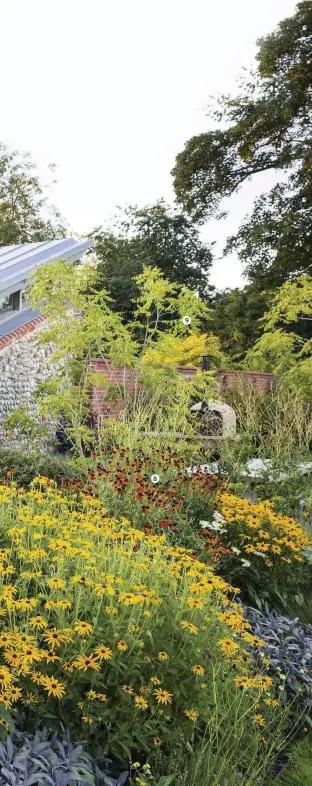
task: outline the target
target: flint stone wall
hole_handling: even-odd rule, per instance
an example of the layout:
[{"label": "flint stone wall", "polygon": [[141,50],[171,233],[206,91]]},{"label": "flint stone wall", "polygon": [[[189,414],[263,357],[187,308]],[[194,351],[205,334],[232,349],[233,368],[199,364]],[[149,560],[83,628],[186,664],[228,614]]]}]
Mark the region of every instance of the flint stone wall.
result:
[{"label": "flint stone wall", "polygon": [[13,410],[25,405],[30,415],[36,415],[36,406],[33,395],[38,381],[45,381],[51,378],[55,368],[51,362],[51,356],[55,350],[52,344],[39,344],[38,339],[41,332],[45,329],[46,317],[40,316],[6,336],[0,339],[0,446],[15,448],[23,447],[19,438],[9,440],[5,434],[3,425],[5,417]]}]

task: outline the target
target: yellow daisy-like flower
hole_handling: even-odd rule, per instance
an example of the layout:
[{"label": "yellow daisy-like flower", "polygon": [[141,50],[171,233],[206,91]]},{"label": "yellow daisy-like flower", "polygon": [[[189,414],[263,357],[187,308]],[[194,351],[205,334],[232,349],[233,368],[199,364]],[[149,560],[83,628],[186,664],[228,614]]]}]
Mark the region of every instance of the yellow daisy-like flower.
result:
[{"label": "yellow daisy-like flower", "polygon": [[146,710],[148,707],[148,703],[146,699],[142,696],[135,696],[135,697],[134,701],[137,708],[142,710]]},{"label": "yellow daisy-like flower", "polygon": [[43,637],[44,640],[52,649],[60,647],[62,643],[66,642],[68,639],[67,635],[61,630],[58,630],[53,628],[46,631]]},{"label": "yellow daisy-like flower", "polygon": [[20,598],[22,599],[15,600],[13,603],[14,607],[18,610],[19,610],[23,612],[28,612],[32,610],[36,607],[38,603],[38,599],[36,598]]},{"label": "yellow daisy-like flower", "polygon": [[219,642],[220,648],[223,654],[227,655],[228,657],[232,657],[237,651],[239,649],[239,645],[231,639],[220,639]]},{"label": "yellow daisy-like flower", "polygon": [[114,615],[117,614],[117,608],[113,606],[106,606],[105,608],[105,612],[108,614]]},{"label": "yellow daisy-like flower", "polygon": [[169,659],[169,658],[168,654],[164,651],[160,651],[157,656],[160,661],[165,661]]},{"label": "yellow daisy-like flower", "polygon": [[53,696],[60,699],[64,696],[65,692],[65,688],[63,684],[58,680],[54,677],[45,677],[45,680],[43,684],[44,690],[47,691],[49,696]]},{"label": "yellow daisy-like flower", "polygon": [[49,663],[53,663],[59,661],[61,661],[61,658],[55,654],[54,650],[52,650],[45,652],[43,649],[44,656],[43,656],[47,661]]},{"label": "yellow daisy-like flower", "polygon": [[29,623],[30,628],[40,631],[46,628],[48,624],[47,622],[42,616],[38,615],[38,616],[30,618]]},{"label": "yellow daisy-like flower", "polygon": [[18,687],[14,685],[15,686],[10,687],[9,692],[9,697],[12,702],[15,702],[19,700],[22,696],[22,692],[21,688]]},{"label": "yellow daisy-like flower", "polygon": [[112,597],[116,594],[114,589],[110,584],[106,584],[105,583],[101,584],[95,584],[93,590],[93,591],[97,598],[101,599],[105,594]]},{"label": "yellow daisy-like flower", "polygon": [[154,736],[153,742],[154,746],[159,746],[161,745],[161,741],[159,737],[157,735],[155,738]]},{"label": "yellow daisy-like flower", "polygon": [[7,633],[1,633],[0,636],[0,648],[5,647],[5,648],[11,646],[15,643],[15,635],[9,632]]},{"label": "yellow daisy-like flower", "polygon": [[235,686],[242,690],[253,687],[254,683],[253,684],[253,679],[246,676],[239,676],[234,679]]},{"label": "yellow daisy-like flower", "polygon": [[97,695],[96,691],[95,691],[91,689],[87,694],[88,699],[91,700],[96,700]]},{"label": "yellow daisy-like flower", "polygon": [[96,695],[96,699],[99,701],[103,702],[103,703],[107,702],[107,696],[105,694],[101,693],[97,693]]},{"label": "yellow daisy-like flower", "polygon": [[194,665],[191,670],[193,674],[200,676],[203,676],[205,672],[204,668],[202,666],[198,665]]},{"label": "yellow daisy-like flower", "polygon": [[72,673],[74,671],[74,667],[72,663],[66,662],[65,662],[62,667],[65,672]]},{"label": "yellow daisy-like flower", "polygon": [[274,707],[279,706],[280,702],[277,700],[272,698],[268,698],[264,700],[264,702],[267,706],[271,706]]},{"label": "yellow daisy-like flower", "polygon": [[46,581],[48,587],[52,589],[65,589],[65,583],[63,580],[56,577],[52,577]]},{"label": "yellow daisy-like flower", "polygon": [[86,577],[82,575],[76,575],[71,578],[72,583],[77,583],[81,585],[88,586],[93,586],[93,581],[87,577]]},{"label": "yellow daisy-like flower", "polygon": [[194,624],[189,622],[185,620],[181,620],[180,623],[181,627],[188,630],[191,633],[195,635],[199,634],[198,633],[198,629]]},{"label": "yellow daisy-like flower", "polygon": [[118,597],[119,602],[126,606],[139,604],[137,603],[141,601],[141,597],[137,595],[134,593],[128,593],[122,592],[124,593],[120,593],[119,598]]},{"label": "yellow daisy-like flower", "polygon": [[135,692],[134,691],[132,687],[126,684],[122,686],[123,691],[128,694],[131,695]]},{"label": "yellow daisy-like flower", "polygon": [[191,608],[203,609],[204,604],[202,600],[198,598],[190,597],[187,600],[187,605]]},{"label": "yellow daisy-like flower", "polygon": [[84,715],[82,716],[82,720],[85,724],[89,725],[91,725],[95,722],[94,721],[91,716]]},{"label": "yellow daisy-like flower", "polygon": [[37,647],[32,645],[28,645],[23,651],[23,661],[30,665],[36,662],[39,662],[43,657],[43,651],[41,650]]},{"label": "yellow daisy-like flower", "polygon": [[63,599],[65,600],[60,600],[56,602],[56,607],[62,609],[69,609],[72,607],[72,603],[68,600],[67,600]]},{"label": "yellow daisy-like flower", "polygon": [[97,656],[100,661],[106,661],[112,658],[112,650],[108,647],[104,645],[99,645],[95,648],[95,652]]},{"label": "yellow daisy-like flower", "polygon": [[139,692],[145,694],[149,694],[151,692],[149,688],[147,687],[149,686],[143,685],[139,688]]},{"label": "yellow daisy-like flower", "polygon": [[8,710],[12,705],[12,703],[8,692],[4,693],[0,693],[0,703],[4,704],[4,705]]},{"label": "yellow daisy-like flower", "polygon": [[263,717],[260,713],[257,714],[252,717],[252,719],[253,723],[258,725],[262,727],[265,725],[265,721]]},{"label": "yellow daisy-like flower", "polygon": [[74,660],[72,664],[74,668],[85,671],[89,669],[95,670],[99,670],[100,668],[98,661],[93,655],[78,655]]},{"label": "yellow daisy-like flower", "polygon": [[173,703],[172,702],[173,694],[170,693],[166,690],[157,688],[153,691],[153,695],[156,699],[157,703],[165,705]]},{"label": "yellow daisy-like flower", "polygon": [[22,663],[23,653],[20,653],[15,650],[11,650],[9,649],[4,651],[4,658],[13,668],[18,669],[21,667]]},{"label": "yellow daisy-like flower", "polygon": [[159,685],[161,684],[161,680],[159,680],[156,676],[152,676],[150,681],[151,681],[153,685]]},{"label": "yellow daisy-like flower", "polygon": [[40,685],[45,681],[45,675],[40,672],[35,670],[31,674],[31,679],[35,684]]},{"label": "yellow daisy-like flower", "polygon": [[128,646],[124,640],[119,640],[117,644],[117,648],[121,651],[125,651],[128,650]]},{"label": "yellow daisy-like flower", "polygon": [[255,678],[255,679],[257,686],[258,687],[259,687],[261,691],[265,691],[269,690],[272,686],[273,685],[273,681],[272,677],[266,675],[262,676],[260,675]]},{"label": "yellow daisy-like flower", "polygon": [[9,669],[5,666],[1,666],[0,669],[0,689],[2,690],[8,686],[10,686],[13,680],[13,676]]},{"label": "yellow daisy-like flower", "polygon": [[194,722],[197,720],[198,716],[198,712],[194,709],[188,709],[184,711],[184,713],[188,719],[189,719]]},{"label": "yellow daisy-like flower", "polygon": [[74,631],[79,634],[82,635],[89,635],[91,634],[93,630],[93,626],[85,621],[77,620],[75,624],[74,625]]}]

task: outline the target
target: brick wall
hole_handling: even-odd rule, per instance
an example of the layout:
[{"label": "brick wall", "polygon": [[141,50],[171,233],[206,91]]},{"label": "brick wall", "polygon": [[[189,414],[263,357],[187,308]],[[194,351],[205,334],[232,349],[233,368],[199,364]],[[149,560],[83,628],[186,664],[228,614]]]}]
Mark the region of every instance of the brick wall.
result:
[{"label": "brick wall", "polygon": [[[122,409],[122,402],[120,397],[115,401],[105,401],[109,384],[115,384],[117,387],[116,395],[118,396],[118,384],[121,388],[126,387],[130,392],[134,392],[139,381],[137,371],[125,367],[117,368],[112,368],[107,360],[103,359],[91,359],[91,371],[102,374],[103,380],[103,385],[93,387],[91,391],[91,413],[94,424],[99,425],[102,418],[113,416],[118,417]],[[197,369],[193,367],[185,366],[181,366],[176,369],[184,375],[187,380],[191,380],[196,373]]]},{"label": "brick wall", "polygon": [[[113,416],[118,417],[122,410],[122,402],[120,397],[115,401],[105,401],[109,384],[121,385],[121,388],[125,387],[130,391],[134,392],[135,388],[138,383],[138,376],[135,370],[123,367],[113,369],[107,360],[99,359],[91,359],[91,370],[101,374],[103,378],[103,385],[93,387],[91,393],[91,411],[93,422],[99,425],[102,418]],[[219,387],[220,392],[223,392],[234,387],[242,379],[250,383],[254,388],[264,391],[268,391],[273,388],[276,380],[276,375],[270,373],[256,372],[232,372],[220,370],[218,373]],[[196,368],[189,366],[180,366],[176,369],[188,380],[192,380],[197,371]],[[116,393],[118,397],[118,389]]]},{"label": "brick wall", "polygon": [[[96,373],[100,373],[103,378],[103,385],[93,386],[91,390],[91,413],[93,421],[98,425],[102,417],[118,417],[122,409],[122,401],[120,397],[115,401],[104,400],[108,392],[109,385],[120,385],[120,388],[126,387],[129,391],[134,392],[137,382],[137,373],[132,369],[124,367],[118,368],[112,368],[107,360],[100,359],[91,359],[91,370]],[[118,395],[118,388],[115,393]]]},{"label": "brick wall", "polygon": [[228,371],[219,370],[218,375],[220,391],[223,392],[236,386],[240,381],[248,383],[256,389],[265,392],[272,390],[276,383],[276,375],[272,373],[256,372]]}]

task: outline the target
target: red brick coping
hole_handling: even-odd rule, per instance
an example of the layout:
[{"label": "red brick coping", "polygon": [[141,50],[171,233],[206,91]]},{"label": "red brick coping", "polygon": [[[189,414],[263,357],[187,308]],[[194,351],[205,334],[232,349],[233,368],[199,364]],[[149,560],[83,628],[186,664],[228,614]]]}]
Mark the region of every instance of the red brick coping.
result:
[{"label": "red brick coping", "polygon": [[46,321],[47,317],[46,315],[40,315],[29,322],[17,328],[5,336],[0,338],[0,352],[13,342],[32,332],[38,328],[42,323]]}]

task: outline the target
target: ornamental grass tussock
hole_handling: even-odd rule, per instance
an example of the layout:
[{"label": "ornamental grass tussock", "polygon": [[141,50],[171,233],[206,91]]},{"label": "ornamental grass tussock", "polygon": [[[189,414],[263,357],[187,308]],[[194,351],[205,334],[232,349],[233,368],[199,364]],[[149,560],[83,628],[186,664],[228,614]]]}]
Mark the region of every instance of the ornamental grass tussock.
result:
[{"label": "ornamental grass tussock", "polygon": [[233,600],[237,591],[184,548],[169,546],[164,535],[147,536],[124,518],[110,518],[99,499],[80,493],[61,493],[50,480],[38,477],[26,493],[13,485],[0,487],[0,520],[2,547],[0,551],[0,714],[9,721],[17,716],[26,719],[28,729],[35,729],[46,715],[61,719],[69,729],[101,742],[111,754],[123,757],[133,750],[172,745],[177,738],[193,739],[206,728],[234,750],[236,735],[245,735],[248,746],[257,746],[259,740],[257,728],[252,719],[258,711],[266,723],[274,724],[276,709],[266,705],[263,698],[274,697],[273,679],[264,673],[253,675],[250,650],[254,638],[241,606]]}]

